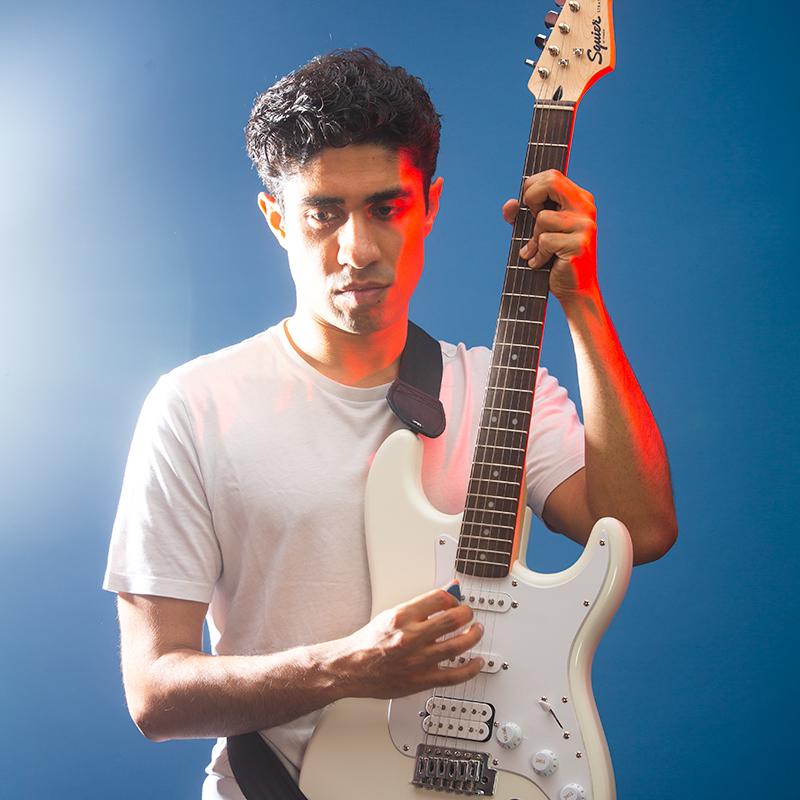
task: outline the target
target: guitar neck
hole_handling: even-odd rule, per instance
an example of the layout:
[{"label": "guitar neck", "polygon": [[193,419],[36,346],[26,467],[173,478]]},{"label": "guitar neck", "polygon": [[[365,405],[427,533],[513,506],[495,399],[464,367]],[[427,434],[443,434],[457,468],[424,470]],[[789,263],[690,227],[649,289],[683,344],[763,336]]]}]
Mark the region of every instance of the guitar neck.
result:
[{"label": "guitar neck", "polygon": [[520,189],[520,208],[513,228],[492,352],[491,363],[471,472],[457,555],[456,570],[462,574],[493,578],[506,576],[516,555],[516,533],[518,529],[527,447],[549,290],[550,265],[532,270],[519,255],[520,247],[531,238],[536,216],[521,203],[525,178],[551,168],[566,172],[574,119],[575,103],[544,101],[535,103]]}]

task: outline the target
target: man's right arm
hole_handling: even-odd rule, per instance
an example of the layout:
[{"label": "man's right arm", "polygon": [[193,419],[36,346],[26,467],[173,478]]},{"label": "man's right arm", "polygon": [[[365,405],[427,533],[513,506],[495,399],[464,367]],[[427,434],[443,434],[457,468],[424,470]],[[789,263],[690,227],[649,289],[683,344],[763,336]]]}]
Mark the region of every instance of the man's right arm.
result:
[{"label": "man's right arm", "polygon": [[442,669],[437,665],[474,647],[483,631],[476,623],[462,632],[454,633],[472,621],[472,611],[444,590],[436,589],[377,615],[369,624],[344,638],[265,655],[215,656],[202,652],[202,629],[208,604],[172,598],[120,593],[118,602],[123,680],[130,714],[143,734],[154,741],[189,738],[216,738],[272,727],[292,720],[344,697],[400,697],[435,686],[456,685],[476,676],[482,665],[481,658],[472,659],[462,666]]}]

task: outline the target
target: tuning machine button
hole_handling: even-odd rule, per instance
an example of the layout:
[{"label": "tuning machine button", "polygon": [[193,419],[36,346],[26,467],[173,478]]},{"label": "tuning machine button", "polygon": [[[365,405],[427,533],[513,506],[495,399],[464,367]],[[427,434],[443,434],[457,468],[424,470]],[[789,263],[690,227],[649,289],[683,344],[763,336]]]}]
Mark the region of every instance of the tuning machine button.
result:
[{"label": "tuning machine button", "polygon": [[570,783],[561,788],[559,795],[559,800],[585,800],[586,796],[586,791],[581,785],[574,783]]},{"label": "tuning machine button", "polygon": [[540,49],[543,50],[547,41],[547,36],[543,34],[537,34],[534,40],[534,44]]},{"label": "tuning machine button", "polygon": [[558,759],[553,751],[545,749],[537,752],[531,758],[531,764],[535,773],[542,776],[550,776],[555,772],[558,766]]},{"label": "tuning machine button", "polygon": [[550,10],[545,16],[544,19],[544,23],[547,28],[551,29],[555,26],[559,16],[559,12]]}]

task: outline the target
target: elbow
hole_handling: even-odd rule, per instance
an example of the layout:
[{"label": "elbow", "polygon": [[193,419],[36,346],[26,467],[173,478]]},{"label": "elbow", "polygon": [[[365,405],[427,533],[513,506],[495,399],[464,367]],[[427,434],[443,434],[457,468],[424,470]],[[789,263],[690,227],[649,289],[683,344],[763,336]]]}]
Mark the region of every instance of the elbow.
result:
[{"label": "elbow", "polygon": [[147,739],[154,742],[163,742],[175,738],[174,731],[170,731],[168,724],[170,716],[168,712],[174,709],[165,698],[146,694],[136,697],[128,697],[128,709],[132,720],[143,736]]},{"label": "elbow", "polygon": [[673,513],[655,522],[651,520],[649,525],[638,527],[636,536],[633,541],[633,564],[637,565],[652,562],[661,558],[670,550],[677,540],[678,532],[677,521]]}]

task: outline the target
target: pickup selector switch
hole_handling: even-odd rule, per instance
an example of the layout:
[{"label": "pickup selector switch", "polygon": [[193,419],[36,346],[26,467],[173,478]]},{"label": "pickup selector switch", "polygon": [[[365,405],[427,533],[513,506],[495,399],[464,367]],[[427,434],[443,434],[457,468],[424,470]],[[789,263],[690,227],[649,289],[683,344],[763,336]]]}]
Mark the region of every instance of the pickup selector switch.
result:
[{"label": "pickup selector switch", "polygon": [[542,776],[550,776],[555,772],[558,766],[558,759],[553,751],[545,749],[537,752],[531,758],[531,764],[535,773]]},{"label": "pickup selector switch", "polygon": [[586,793],[584,789],[581,785],[574,783],[570,783],[561,788],[559,795],[559,800],[585,800],[586,796]]},{"label": "pickup selector switch", "polygon": [[517,723],[511,722],[506,722],[499,725],[496,731],[496,737],[499,744],[506,749],[514,749],[519,746],[523,738],[522,729]]}]

